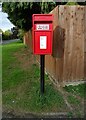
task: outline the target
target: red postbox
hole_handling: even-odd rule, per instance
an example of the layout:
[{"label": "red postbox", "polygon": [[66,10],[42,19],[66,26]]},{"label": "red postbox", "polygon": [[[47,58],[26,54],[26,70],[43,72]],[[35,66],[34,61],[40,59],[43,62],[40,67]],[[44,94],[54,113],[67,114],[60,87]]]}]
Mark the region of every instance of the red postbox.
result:
[{"label": "red postbox", "polygon": [[51,14],[33,14],[33,19],[32,17],[33,21],[33,35],[32,33],[33,37],[33,53],[35,54],[44,55],[48,54],[52,54],[52,46],[53,32],[53,15]]}]

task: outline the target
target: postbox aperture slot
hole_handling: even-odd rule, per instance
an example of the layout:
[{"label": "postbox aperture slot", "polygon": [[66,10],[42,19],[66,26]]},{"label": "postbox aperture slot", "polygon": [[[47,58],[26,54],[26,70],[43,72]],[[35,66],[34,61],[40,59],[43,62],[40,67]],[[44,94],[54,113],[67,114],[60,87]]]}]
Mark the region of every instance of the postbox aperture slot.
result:
[{"label": "postbox aperture slot", "polygon": [[34,21],[34,24],[40,23],[38,24],[42,23],[46,23],[44,24],[51,23],[53,22],[51,21]]},{"label": "postbox aperture slot", "polygon": [[35,16],[37,15],[33,15],[34,19],[34,21],[51,21],[53,18],[54,17],[50,14],[45,15],[44,13],[43,15],[41,14],[39,15]]}]

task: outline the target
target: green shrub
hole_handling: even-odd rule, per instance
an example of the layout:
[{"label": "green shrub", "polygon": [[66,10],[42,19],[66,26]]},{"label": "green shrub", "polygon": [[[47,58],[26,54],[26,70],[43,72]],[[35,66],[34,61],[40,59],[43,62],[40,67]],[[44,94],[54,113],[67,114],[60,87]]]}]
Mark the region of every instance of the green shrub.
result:
[{"label": "green shrub", "polygon": [[2,39],[4,40],[8,40],[12,38],[12,32],[9,30],[8,30],[2,33]]},{"label": "green shrub", "polygon": [[23,37],[25,32],[21,29],[19,29],[18,33],[18,37],[21,41],[22,40],[23,43]]}]

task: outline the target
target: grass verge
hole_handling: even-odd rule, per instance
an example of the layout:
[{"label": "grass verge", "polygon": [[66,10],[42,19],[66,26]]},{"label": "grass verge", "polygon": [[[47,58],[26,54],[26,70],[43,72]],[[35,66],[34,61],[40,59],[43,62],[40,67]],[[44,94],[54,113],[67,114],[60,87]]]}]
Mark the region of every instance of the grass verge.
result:
[{"label": "grass verge", "polygon": [[3,61],[2,68],[3,68],[2,75],[3,76],[2,85],[3,95],[2,93],[3,106],[8,109],[11,110],[11,109],[15,111],[37,112],[39,113],[44,112],[63,112],[67,110],[67,107],[60,92],[56,90],[46,75],[45,78],[45,92],[43,96],[41,96],[40,91],[40,72],[39,68],[37,64],[34,64],[34,57],[27,47],[24,46],[23,43],[19,42],[14,42],[16,43],[6,44],[8,45],[3,45],[2,49],[3,51],[2,57]]}]

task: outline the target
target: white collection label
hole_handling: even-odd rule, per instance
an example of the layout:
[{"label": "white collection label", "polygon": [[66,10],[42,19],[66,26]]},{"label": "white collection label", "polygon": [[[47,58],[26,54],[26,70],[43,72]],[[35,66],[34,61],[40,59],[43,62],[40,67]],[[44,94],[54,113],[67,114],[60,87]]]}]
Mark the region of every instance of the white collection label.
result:
[{"label": "white collection label", "polygon": [[40,36],[40,49],[46,49],[47,45],[46,46],[47,42],[47,36]]},{"label": "white collection label", "polygon": [[49,24],[39,24],[37,25],[36,26],[36,30],[49,30]]}]

